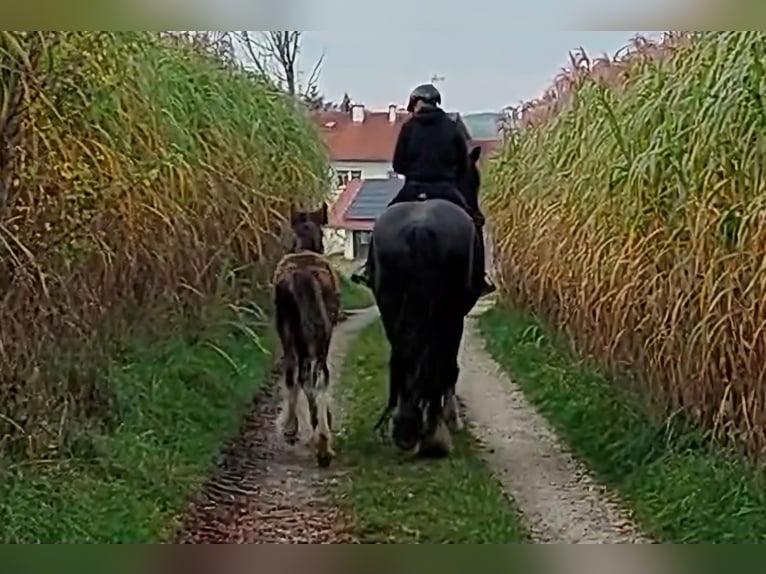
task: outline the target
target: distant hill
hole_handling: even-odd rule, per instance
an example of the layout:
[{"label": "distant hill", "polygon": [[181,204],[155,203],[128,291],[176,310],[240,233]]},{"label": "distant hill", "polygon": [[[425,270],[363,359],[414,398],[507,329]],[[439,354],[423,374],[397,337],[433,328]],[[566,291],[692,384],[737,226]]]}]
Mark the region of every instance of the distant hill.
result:
[{"label": "distant hill", "polygon": [[497,122],[503,118],[503,114],[499,112],[478,112],[480,113],[461,114],[464,122],[470,134],[473,139],[486,140],[499,139],[498,128]]}]

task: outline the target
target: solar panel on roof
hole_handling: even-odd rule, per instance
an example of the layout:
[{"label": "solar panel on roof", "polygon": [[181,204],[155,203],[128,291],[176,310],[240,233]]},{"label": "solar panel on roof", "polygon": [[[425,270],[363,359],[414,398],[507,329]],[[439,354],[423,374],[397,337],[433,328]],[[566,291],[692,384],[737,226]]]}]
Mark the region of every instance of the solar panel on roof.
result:
[{"label": "solar panel on roof", "polygon": [[403,186],[404,180],[397,178],[382,180],[367,180],[365,181],[347,210],[345,216],[348,219],[362,219],[366,220],[375,219],[384,211],[387,205],[400,189]]}]

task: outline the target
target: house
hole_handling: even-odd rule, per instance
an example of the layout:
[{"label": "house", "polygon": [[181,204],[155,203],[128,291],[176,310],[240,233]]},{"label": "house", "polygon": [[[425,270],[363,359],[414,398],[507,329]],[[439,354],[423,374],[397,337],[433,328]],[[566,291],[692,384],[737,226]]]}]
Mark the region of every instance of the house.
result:
[{"label": "house", "polygon": [[386,207],[403,185],[404,179],[397,177],[391,177],[383,179],[355,179],[345,186],[329,213],[329,227],[344,231],[344,240],[343,257],[348,260],[357,260],[366,258],[371,233],[374,223],[378,216]]},{"label": "house", "polygon": [[[336,111],[319,111],[314,116],[330,156],[333,173],[337,183],[334,203],[330,211],[327,235],[325,241],[328,253],[342,253],[347,260],[365,258],[371,229],[375,220],[403,184],[403,179],[392,170],[392,158],[397,139],[402,126],[409,116],[407,112],[395,105],[390,105],[387,111],[369,111],[362,105],[352,105],[350,112]],[[467,139],[472,139],[460,113],[450,113],[451,117],[457,122]],[[472,141],[472,145],[481,145],[488,152],[494,141]]]}]

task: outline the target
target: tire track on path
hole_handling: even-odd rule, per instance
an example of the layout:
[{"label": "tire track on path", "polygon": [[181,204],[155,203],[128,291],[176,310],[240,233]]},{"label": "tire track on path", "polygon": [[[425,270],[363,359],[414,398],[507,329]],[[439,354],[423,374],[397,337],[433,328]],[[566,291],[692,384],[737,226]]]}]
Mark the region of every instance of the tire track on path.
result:
[{"label": "tire track on path", "polygon": [[[355,542],[346,518],[327,498],[328,481],[336,480],[341,469],[319,470],[304,438],[297,446],[290,447],[285,444],[276,427],[281,401],[279,373],[275,368],[271,381],[259,394],[244,421],[239,435],[224,452],[217,472],[190,506],[172,543],[178,544],[243,543],[268,544],[283,543],[326,544]],[[337,385],[350,339],[377,316],[373,309],[352,315],[336,328],[331,346],[330,367],[333,386]]]},{"label": "tire track on path", "polygon": [[485,349],[483,339],[475,323],[475,317],[492,305],[492,300],[481,300],[467,321],[460,352],[460,375],[458,393],[465,407],[469,427],[472,433],[483,446],[484,456],[509,496],[513,498],[525,518],[528,530],[535,543],[596,544],[612,544],[616,543],[645,544],[653,542],[642,534],[628,513],[610,492],[591,477],[586,468],[569,453],[543,416],[527,401],[520,388],[513,383]]}]

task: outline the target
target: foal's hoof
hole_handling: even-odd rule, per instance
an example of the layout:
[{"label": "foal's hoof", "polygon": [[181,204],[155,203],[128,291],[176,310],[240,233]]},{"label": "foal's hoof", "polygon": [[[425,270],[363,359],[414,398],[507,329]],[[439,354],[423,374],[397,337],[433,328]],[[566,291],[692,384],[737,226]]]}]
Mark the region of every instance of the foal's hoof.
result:
[{"label": "foal's hoof", "polygon": [[330,446],[330,441],[328,437],[320,435],[313,438],[313,440],[316,451],[316,457],[317,463],[320,468],[328,468],[336,454]]},{"label": "foal's hoof", "polygon": [[283,434],[284,439],[288,445],[293,446],[298,442],[298,435],[297,430],[286,430]]},{"label": "foal's hoof", "polygon": [[316,459],[317,459],[317,463],[320,468],[329,468],[331,464],[333,457],[328,453],[318,453]]}]

